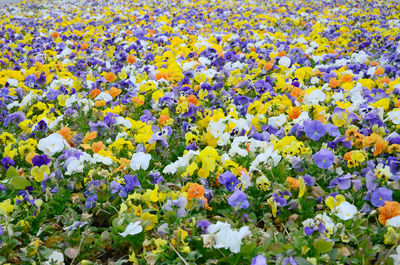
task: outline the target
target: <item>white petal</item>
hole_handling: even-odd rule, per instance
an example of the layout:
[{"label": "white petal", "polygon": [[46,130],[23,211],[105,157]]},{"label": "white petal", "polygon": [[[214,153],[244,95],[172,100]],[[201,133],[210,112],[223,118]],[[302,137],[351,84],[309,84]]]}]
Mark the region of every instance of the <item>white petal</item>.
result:
[{"label": "white petal", "polygon": [[140,221],[138,221],[134,223],[131,223],[127,226],[125,231],[123,233],[119,233],[121,236],[126,237],[128,235],[134,235],[139,233],[143,231],[143,229],[141,225],[140,226]]},{"label": "white petal", "polygon": [[386,221],[386,226],[399,227],[400,227],[400,215],[398,215],[396,216],[391,218]]}]

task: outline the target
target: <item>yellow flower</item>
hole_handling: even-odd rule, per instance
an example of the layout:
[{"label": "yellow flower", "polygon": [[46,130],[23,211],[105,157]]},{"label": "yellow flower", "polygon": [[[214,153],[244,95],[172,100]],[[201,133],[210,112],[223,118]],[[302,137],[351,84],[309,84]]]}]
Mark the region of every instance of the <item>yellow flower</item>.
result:
[{"label": "yellow flower", "polygon": [[113,143],[114,144],[109,145],[108,150],[109,152],[118,153],[122,150],[129,150],[133,151],[134,149],[134,148],[131,141],[127,141],[123,138],[122,137],[118,139]]},{"label": "yellow flower", "polygon": [[3,155],[3,157],[10,157],[11,159],[15,159],[14,158],[17,153],[17,149],[12,149],[12,144],[8,144],[5,149]]},{"label": "yellow flower", "polygon": [[210,146],[208,146],[202,150],[199,155],[196,159],[197,163],[201,162],[202,164],[202,172],[204,176],[202,177],[208,177],[209,173],[214,171],[216,166],[216,160],[220,158],[219,157],[217,150]]},{"label": "yellow flower", "polygon": [[258,189],[263,189],[261,190],[267,191],[269,189],[270,185],[271,185],[269,180],[263,175],[264,176],[259,176],[256,180],[256,184]]},{"label": "yellow flower", "polygon": [[138,262],[134,251],[133,250],[131,255],[129,255],[129,257],[128,261],[132,262],[133,264],[134,265],[139,264]]},{"label": "yellow flower", "polygon": [[301,176],[299,179],[300,183],[299,188],[299,192],[298,197],[300,198],[305,194],[306,186],[303,178]]},{"label": "yellow flower", "polygon": [[345,201],[345,197],[342,195],[336,195],[335,197],[331,196],[327,197],[325,201],[326,204],[331,210],[338,206],[343,202]]},{"label": "yellow flower", "polygon": [[348,116],[346,112],[341,112],[339,113],[334,113],[332,116],[332,121],[336,127],[341,127],[348,123]]},{"label": "yellow flower", "polygon": [[31,132],[31,128],[33,124],[32,123],[29,119],[25,119],[25,120],[19,123],[18,125],[23,132],[27,134]]},{"label": "yellow flower", "polygon": [[396,243],[399,239],[399,233],[397,233],[393,227],[389,226],[385,235],[384,236],[384,244],[389,245],[391,245],[396,244]]},{"label": "yellow flower", "polygon": [[272,197],[268,199],[268,204],[270,205],[273,217],[276,217],[277,211],[277,205],[275,201],[274,201]]},{"label": "yellow flower", "polygon": [[364,162],[366,157],[367,157],[367,153],[366,155],[365,151],[354,150],[353,152],[352,150],[351,159],[354,161],[358,163],[360,163]]},{"label": "yellow flower", "polygon": [[198,164],[197,166],[196,162],[192,162],[186,169],[186,170],[189,175],[189,176],[193,176],[194,172],[198,169]]},{"label": "yellow flower", "polygon": [[156,253],[155,254],[163,252],[163,248],[167,245],[168,241],[160,238],[157,238],[154,242],[156,246],[156,249],[152,251],[154,252],[152,253]]},{"label": "yellow flower", "polygon": [[10,214],[14,209],[14,207],[11,203],[11,199],[8,199],[0,203],[0,213],[5,215],[8,216],[9,216],[9,212]]},{"label": "yellow flower", "polygon": [[45,173],[47,175],[51,174],[50,173],[50,170],[48,166],[47,165],[43,165],[39,168],[38,166],[33,167],[31,170],[31,174],[35,179],[37,182],[41,182],[44,178]]},{"label": "yellow flower", "polygon": [[176,237],[171,240],[172,245],[177,246],[185,247],[189,244],[184,241],[184,239],[188,236],[188,232],[180,228],[178,228],[178,229],[174,231],[174,236]]},{"label": "yellow flower", "polygon": [[149,212],[146,212],[142,214],[141,217],[142,220],[144,225],[145,225],[145,230],[148,230],[146,231],[153,229],[158,222],[158,218],[157,215],[150,214]]},{"label": "yellow flower", "polygon": [[16,142],[16,141],[13,135],[7,132],[3,132],[0,136],[0,143],[4,145],[13,144]]},{"label": "yellow flower", "polygon": [[32,242],[31,242],[29,246],[29,247],[33,250],[29,251],[29,255],[32,256],[36,254],[37,252],[38,246],[39,248],[40,241],[41,240],[37,239],[35,240]]}]

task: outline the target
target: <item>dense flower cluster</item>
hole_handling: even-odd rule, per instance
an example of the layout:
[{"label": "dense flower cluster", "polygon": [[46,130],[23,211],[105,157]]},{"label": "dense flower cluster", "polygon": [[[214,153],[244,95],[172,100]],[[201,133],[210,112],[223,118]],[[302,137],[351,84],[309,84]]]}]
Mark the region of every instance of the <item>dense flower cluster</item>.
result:
[{"label": "dense flower cluster", "polygon": [[390,1],[323,0],[319,1],[145,1],[61,0],[42,4],[22,4],[1,8],[0,17],[0,263],[28,264],[182,264],[399,264],[400,258],[400,197],[400,5]]}]

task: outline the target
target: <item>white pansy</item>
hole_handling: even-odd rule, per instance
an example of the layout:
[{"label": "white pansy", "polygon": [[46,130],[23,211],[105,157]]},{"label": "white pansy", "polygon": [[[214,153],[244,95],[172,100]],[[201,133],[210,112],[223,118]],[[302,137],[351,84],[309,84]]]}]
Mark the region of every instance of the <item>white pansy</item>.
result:
[{"label": "white pansy", "polygon": [[83,114],[87,114],[92,107],[94,106],[94,102],[92,100],[88,99],[80,99],[78,102],[78,103],[82,108],[83,106],[82,111],[85,113]]},{"label": "white pansy", "polygon": [[398,125],[400,125],[400,109],[396,110],[394,110],[387,113],[387,118],[395,124]]},{"label": "white pansy", "polygon": [[107,102],[111,101],[113,99],[111,95],[107,93],[103,92],[101,92],[95,99],[95,101],[102,100],[106,101]]},{"label": "white pansy", "polygon": [[188,71],[193,69],[198,63],[197,61],[193,60],[194,61],[186,62],[182,65],[182,70],[184,71]]},{"label": "white pansy", "polygon": [[209,125],[209,130],[211,135],[217,138],[224,133],[226,126],[223,119],[219,120],[220,121],[215,122],[212,120],[210,120]]},{"label": "white pansy", "polygon": [[215,238],[214,247],[217,248],[221,248],[228,249],[234,253],[238,253],[240,250],[243,238],[247,236],[251,235],[251,233],[248,226],[241,227],[239,231],[232,230],[230,224],[218,221],[217,224],[211,224],[207,229],[208,234],[202,236],[204,244],[208,243],[209,245]]},{"label": "white pansy", "polygon": [[231,158],[227,153],[223,153],[221,156],[221,160],[220,160],[223,165],[225,165],[225,162],[229,160],[231,160]]},{"label": "white pansy", "polygon": [[274,152],[272,144],[265,149],[264,153],[258,154],[251,164],[250,167],[249,171],[252,172],[258,170],[257,167],[261,164],[267,164],[273,162],[271,163],[275,166],[280,162],[281,158],[281,157],[276,150]]},{"label": "white pansy", "polygon": [[336,217],[337,216],[343,220],[348,220],[353,218],[353,217],[357,212],[357,208],[352,204],[346,201],[345,201],[335,208]]},{"label": "white pansy", "polygon": [[31,105],[32,101],[38,97],[37,95],[33,94],[32,90],[31,92],[30,90],[29,94],[26,95],[22,100],[22,101],[19,106],[22,107],[24,107],[28,105]]},{"label": "white pansy", "polygon": [[364,51],[361,51],[357,53],[353,53],[351,56],[351,59],[352,61],[357,63],[362,64],[366,63],[368,61],[369,57]]},{"label": "white pansy", "polygon": [[173,174],[177,171],[178,167],[186,167],[189,165],[190,161],[194,156],[199,155],[199,151],[195,151],[191,150],[190,151],[186,153],[183,157],[179,157],[178,160],[166,166],[163,171],[164,174]]},{"label": "white pansy", "polygon": [[400,228],[400,215],[398,215],[396,216],[391,218],[386,221],[386,226],[390,226],[398,228],[399,226]]},{"label": "white pansy", "polygon": [[127,128],[130,129],[132,125],[131,122],[127,119],[120,116],[118,118],[117,116],[116,123],[118,125],[122,125]]},{"label": "white pansy", "polygon": [[64,265],[64,256],[61,252],[57,251],[53,251],[51,255],[49,256],[47,261],[44,262],[44,265],[48,265],[52,264],[59,265]]},{"label": "white pansy", "polygon": [[67,47],[65,47],[62,52],[58,55],[57,56],[58,59],[63,58],[70,55],[73,51],[73,50]]},{"label": "white pansy", "polygon": [[208,69],[204,71],[204,73],[208,78],[212,78],[217,74],[219,73],[214,69],[210,68],[212,69]]},{"label": "white pansy", "polygon": [[64,115],[61,115],[59,116],[53,121],[49,123],[48,127],[51,131],[57,124],[58,126],[58,123],[62,121],[64,117]]},{"label": "white pansy", "polygon": [[142,169],[147,170],[149,163],[151,159],[151,155],[143,152],[138,152],[133,154],[131,159],[130,164],[132,170],[138,170]]},{"label": "white pansy", "polygon": [[230,121],[234,123],[235,123],[236,127],[238,130],[240,132],[244,130],[247,132],[250,128],[251,124],[251,121],[249,121],[246,119],[241,118],[239,119],[231,119]]},{"label": "white pansy", "polygon": [[393,264],[397,265],[400,264],[400,245],[398,246],[397,246],[396,250],[396,254],[393,254],[388,257],[391,257],[392,258],[394,262]]},{"label": "white pansy", "polygon": [[248,151],[245,149],[240,147],[242,144],[247,142],[250,140],[246,137],[248,136],[238,136],[240,137],[235,137],[231,144],[231,147],[228,153],[229,153],[229,155],[233,157],[236,155],[242,156],[243,157],[248,155]]},{"label": "white pansy", "polygon": [[17,101],[13,101],[13,102],[7,105],[7,109],[10,110],[14,107],[18,107],[19,106],[19,102]]},{"label": "white pansy", "polygon": [[288,68],[290,67],[291,63],[291,59],[289,57],[285,56],[284,56],[280,58],[278,64],[282,66],[284,66]]},{"label": "white pansy", "polygon": [[8,82],[10,86],[17,87],[18,87],[18,83],[19,83],[17,79],[8,78],[7,81]]},{"label": "white pansy", "polygon": [[259,150],[266,150],[268,148],[269,144],[268,142],[256,140],[254,139],[250,139],[251,143],[249,147],[248,147],[250,152],[255,152]]},{"label": "white pansy", "polygon": [[64,174],[68,175],[72,175],[74,173],[79,173],[83,172],[83,165],[80,160],[79,161],[76,157],[72,157],[68,159],[67,160],[65,163],[66,173]]},{"label": "white pansy", "polygon": [[227,145],[230,139],[230,135],[229,133],[225,133],[221,135],[218,138],[217,145],[219,146],[223,146]]},{"label": "white pansy", "polygon": [[96,153],[93,156],[93,160],[97,163],[102,163],[106,165],[110,165],[114,162],[113,161],[110,157],[104,157]]},{"label": "white pansy", "polygon": [[125,132],[121,132],[123,133],[119,132],[116,137],[116,141],[117,140],[120,138],[124,138],[124,140],[126,136],[127,138],[128,134]]},{"label": "white pansy", "polygon": [[89,163],[93,164],[97,162],[92,158],[92,156],[86,152],[82,152],[82,154],[79,159],[81,162],[82,163]]},{"label": "white pansy", "polygon": [[282,126],[282,125],[286,123],[287,119],[285,114],[281,114],[281,115],[274,117],[270,117],[268,120],[268,125],[278,128]]},{"label": "white pansy", "polygon": [[303,100],[304,104],[308,105],[312,104],[316,104],[317,105],[321,102],[325,101],[326,97],[326,94],[320,90],[316,89],[316,90],[311,91],[311,93],[305,95]]},{"label": "white pansy", "polygon": [[208,59],[204,57],[199,57],[198,60],[203,66],[209,66],[211,63],[212,62]]},{"label": "white pansy", "polygon": [[318,214],[315,216],[315,220],[317,220],[320,224],[321,220],[325,226],[325,227],[328,231],[329,234],[333,234],[331,233],[335,232],[336,228],[335,224],[331,218],[325,212],[322,214]]},{"label": "white pansy", "polygon": [[140,225],[140,221],[135,221],[137,222],[131,223],[128,225],[123,233],[119,233],[121,236],[126,237],[128,235],[134,235],[139,233],[143,231],[143,227]]},{"label": "white pansy", "polygon": [[68,144],[65,140],[61,135],[57,133],[53,133],[47,137],[40,140],[39,141],[38,145],[38,149],[44,153],[49,156],[52,156],[57,153],[62,151]]},{"label": "white pansy", "polygon": [[371,76],[373,76],[374,75],[377,68],[378,67],[372,67],[368,69],[367,74]]},{"label": "white pansy", "polygon": [[251,179],[249,174],[244,171],[242,171],[241,174],[240,183],[241,181],[242,189],[245,190],[249,187],[253,185],[252,184]]},{"label": "white pansy", "polygon": [[78,97],[77,94],[74,94],[68,98],[65,102],[65,108],[69,108],[72,107],[73,104],[78,101]]},{"label": "white pansy", "polygon": [[317,77],[312,77],[310,81],[312,85],[313,84],[314,85],[319,83],[320,81],[321,80]]}]

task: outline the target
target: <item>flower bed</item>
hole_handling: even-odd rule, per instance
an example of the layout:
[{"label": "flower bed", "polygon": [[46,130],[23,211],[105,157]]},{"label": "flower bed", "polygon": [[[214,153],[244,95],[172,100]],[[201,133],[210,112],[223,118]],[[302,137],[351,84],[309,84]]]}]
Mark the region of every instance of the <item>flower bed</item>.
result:
[{"label": "flower bed", "polygon": [[14,264],[297,264],[400,264],[400,195],[400,5],[389,1],[252,1],[167,1],[163,2],[79,1],[70,0],[3,7],[0,12],[0,262]]}]

